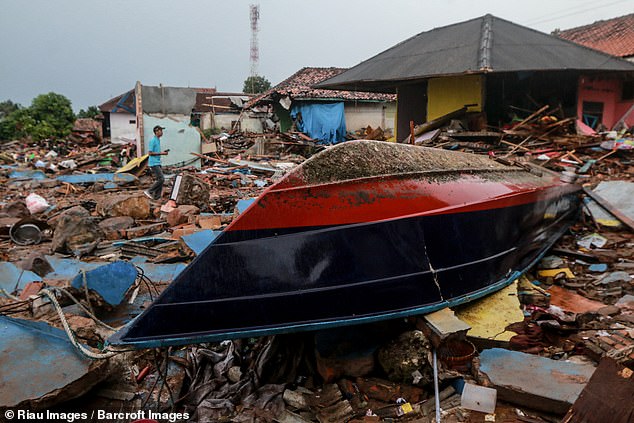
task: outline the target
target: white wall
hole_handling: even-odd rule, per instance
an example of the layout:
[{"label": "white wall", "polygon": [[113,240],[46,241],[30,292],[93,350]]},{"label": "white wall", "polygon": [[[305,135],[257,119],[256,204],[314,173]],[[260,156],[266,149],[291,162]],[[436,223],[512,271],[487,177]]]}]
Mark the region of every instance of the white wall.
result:
[{"label": "white wall", "polygon": [[128,142],[126,143],[135,142],[136,134],[136,116],[128,113],[110,113],[110,122],[111,142],[117,143]]},{"label": "white wall", "polygon": [[[189,115],[154,115],[143,114],[144,140],[144,154],[147,154],[149,143],[153,136],[153,127],[159,125],[166,128],[161,139],[161,150],[170,149],[169,155],[161,157],[162,165],[168,165],[179,164],[190,161],[195,158],[190,152],[201,154],[201,139],[200,134],[197,129],[189,125],[190,119]],[[192,164],[200,167],[200,159]]]},{"label": "white wall", "polygon": [[[214,114],[212,123],[212,119],[211,114],[203,116],[201,120],[201,128],[206,129],[210,128],[213,124],[213,128],[227,132],[231,129],[231,125],[233,121],[237,121],[239,117],[239,114],[225,113]],[[262,133],[263,131],[262,123],[260,118],[247,116],[249,114],[244,114],[241,119],[241,130],[256,133]]]},{"label": "white wall", "polygon": [[389,129],[393,131],[395,123],[395,116],[396,106],[395,102],[390,103],[352,102],[346,102],[344,108],[347,131],[353,132],[361,128],[365,128],[369,125],[373,128],[380,127],[384,130]]}]

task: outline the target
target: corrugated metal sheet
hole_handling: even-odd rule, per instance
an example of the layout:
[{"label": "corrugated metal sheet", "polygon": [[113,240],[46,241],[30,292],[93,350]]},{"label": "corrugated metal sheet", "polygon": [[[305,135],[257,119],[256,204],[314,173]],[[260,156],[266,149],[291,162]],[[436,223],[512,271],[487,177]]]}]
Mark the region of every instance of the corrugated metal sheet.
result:
[{"label": "corrugated metal sheet", "polygon": [[[55,397],[70,399],[79,395],[96,383],[99,378],[87,377],[93,368],[93,361],[80,355],[71,344],[64,332],[45,323],[0,316],[0,393],[0,408],[32,405],[35,402],[53,402]],[[72,384],[82,380],[83,388],[66,389]]]}]

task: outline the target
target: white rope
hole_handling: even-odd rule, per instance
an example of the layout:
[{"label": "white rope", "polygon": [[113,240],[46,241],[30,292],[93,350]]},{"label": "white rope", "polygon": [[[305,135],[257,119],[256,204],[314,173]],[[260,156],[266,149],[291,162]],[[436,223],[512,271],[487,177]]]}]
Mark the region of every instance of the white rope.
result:
[{"label": "white rope", "polygon": [[90,312],[94,314],[94,309],[93,311],[92,305],[90,301],[90,296],[87,282],[87,278],[85,269],[81,269],[83,285],[84,290],[87,304],[88,304],[88,308]]},{"label": "white rope", "polygon": [[106,328],[113,331],[117,331],[117,329],[107,324],[99,319],[83,304],[67,290],[63,288],[51,286],[46,289],[59,291],[67,296],[76,304],[92,319],[97,323]]},{"label": "white rope", "polygon": [[4,289],[2,288],[0,288],[0,293],[6,296],[6,297],[15,301],[22,301],[20,298],[11,294]]},{"label": "white rope", "polygon": [[101,353],[96,353],[84,347],[84,346],[77,342],[75,336],[68,323],[61,307],[55,295],[55,293],[47,288],[40,290],[40,292],[48,297],[51,301],[59,316],[65,331],[68,336],[70,341],[78,350],[81,353],[85,356],[92,359],[102,359],[109,358],[121,352],[109,351]]}]

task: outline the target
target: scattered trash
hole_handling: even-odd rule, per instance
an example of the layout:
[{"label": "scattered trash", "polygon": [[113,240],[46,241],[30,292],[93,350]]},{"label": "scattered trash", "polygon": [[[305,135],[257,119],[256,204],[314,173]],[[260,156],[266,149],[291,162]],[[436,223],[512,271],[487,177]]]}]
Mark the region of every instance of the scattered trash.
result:
[{"label": "scattered trash", "polygon": [[45,211],[51,206],[44,198],[37,194],[32,193],[27,196],[25,200],[26,202],[26,206],[31,214],[37,214]]},{"label": "scattered trash", "polygon": [[577,243],[579,246],[589,250],[593,247],[598,248],[603,248],[607,242],[606,238],[596,233],[595,233],[585,236],[577,241]]},{"label": "scattered trash", "polygon": [[[614,416],[615,423],[628,402],[616,400],[624,382],[634,362],[634,284],[634,242],[626,221],[631,218],[631,136],[619,129],[602,133],[559,114],[558,110],[539,109],[503,128],[474,130],[462,110],[432,130],[415,126],[416,145],[479,153],[534,174],[551,171],[586,187],[585,213],[535,267],[517,284],[450,312],[466,326],[458,330],[447,325],[452,318],[428,327],[419,319],[399,320],[390,330],[353,328],[360,336],[341,336],[324,348],[324,335],[283,335],[166,349],[130,351],[113,360],[84,361],[69,342],[60,320],[44,290],[66,286],[81,305],[60,294],[59,302],[78,341],[99,349],[111,331],[88,317],[82,306],[90,308],[109,325],[124,324],[137,316],[200,254],[268,187],[320,149],[312,139],[294,128],[284,133],[268,111],[261,114],[278,133],[255,134],[231,130],[207,137],[211,148],[193,156],[201,166],[166,166],[165,193],[160,201],[150,201],[142,194],[152,181],[147,172],[147,156],[131,158],[134,147],[101,139],[92,127],[77,125],[68,140],[50,140],[37,144],[11,141],[2,145],[0,178],[4,195],[0,207],[0,315],[2,338],[0,348],[11,364],[0,377],[8,387],[0,396],[5,407],[47,407],[79,397],[89,405],[97,395],[114,398],[119,409],[171,408],[174,398],[181,398],[176,408],[201,421],[275,419],[281,422],[430,420],[436,408],[432,351],[437,354],[438,403],[444,418],[452,414],[458,422],[467,420],[471,409],[486,413],[484,421],[502,421],[520,415],[525,421],[540,421],[531,411],[542,409],[563,416],[571,404],[572,423],[588,415]],[[391,129],[372,125],[346,133],[346,140],[392,138]],[[592,402],[598,388],[610,385],[612,400],[602,391],[601,402]],[[89,389],[106,378],[124,386]],[[308,248],[301,256],[319,258],[320,251]],[[23,345],[16,355],[5,348]],[[113,375],[114,367],[125,369],[125,373]],[[512,371],[500,375],[498,365]],[[567,366],[583,367],[577,374]],[[24,385],[25,377],[39,383]],[[41,319],[49,324],[23,319]],[[592,375],[593,364],[601,363]]]},{"label": "scattered trash", "polygon": [[50,229],[47,223],[30,217],[28,217],[20,220],[12,225],[9,231],[9,234],[13,242],[19,245],[30,245],[39,244],[42,240],[44,236],[42,232]]},{"label": "scattered trash", "polygon": [[494,413],[495,411],[497,397],[497,393],[496,389],[466,383],[463,388],[461,396],[461,406],[464,408],[485,413]]}]

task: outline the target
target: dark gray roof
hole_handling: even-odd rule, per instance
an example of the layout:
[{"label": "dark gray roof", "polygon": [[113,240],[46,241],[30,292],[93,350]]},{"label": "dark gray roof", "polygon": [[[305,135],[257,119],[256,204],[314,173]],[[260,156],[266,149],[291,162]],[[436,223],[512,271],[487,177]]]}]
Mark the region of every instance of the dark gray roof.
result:
[{"label": "dark gray roof", "polygon": [[371,90],[393,92],[395,85],[407,81],[438,76],[474,73],[557,70],[610,71],[634,71],[634,64],[626,61],[490,15],[486,15],[475,19],[423,32],[392,47],[336,76],[315,85],[318,88],[358,90]]}]

